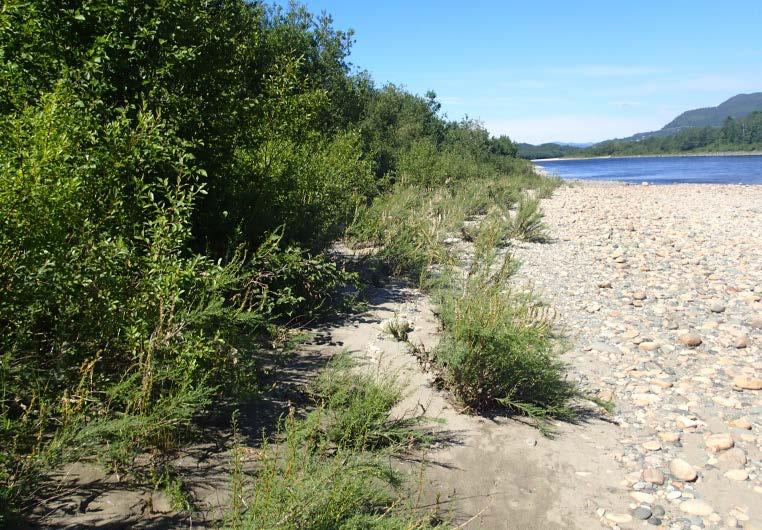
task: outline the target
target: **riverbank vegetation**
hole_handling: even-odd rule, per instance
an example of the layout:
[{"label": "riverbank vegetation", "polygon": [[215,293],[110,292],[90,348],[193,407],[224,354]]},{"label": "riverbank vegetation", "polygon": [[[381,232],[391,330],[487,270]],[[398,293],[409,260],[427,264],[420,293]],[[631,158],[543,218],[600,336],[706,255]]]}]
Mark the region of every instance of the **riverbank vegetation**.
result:
[{"label": "riverbank vegetation", "polygon": [[573,146],[550,143],[535,145],[524,143],[518,143],[517,148],[518,156],[525,159],[531,160],[535,159],[560,158],[566,156],[573,156],[582,148]]},{"label": "riverbank vegetation", "polygon": [[[0,446],[0,505],[5,512],[24,509],[49,471],[71,460],[96,457],[113,471],[127,471],[138,454],[172,450],[186,441],[196,419],[218,404],[257,394],[257,369],[270,350],[288,348],[288,334],[280,331],[333,308],[339,287],[358,280],[323,253],[333,240],[346,234],[382,238],[380,256],[397,273],[412,273],[421,280],[430,266],[445,263],[439,237],[471,215],[517,203],[528,188],[547,188],[548,181],[534,174],[507,137],[492,138],[479,123],[469,120],[454,122],[442,117],[435,93],[417,96],[391,85],[377,86],[367,73],[353,70],[347,60],[353,36],[297,6],[287,10],[241,1],[174,0],[136,4],[129,1],[66,3],[10,0],[0,10],[0,302]],[[298,464],[315,487],[334,472],[313,473],[313,460]],[[280,461],[266,468],[275,489],[285,484]],[[389,216],[407,209],[422,216],[391,227]],[[348,470],[347,487],[370,488]],[[363,461],[357,469],[377,469]],[[293,433],[284,425],[286,442]]]},{"label": "riverbank vegetation", "polygon": [[356,242],[381,248],[376,257],[386,262],[395,273],[407,275],[433,294],[443,326],[443,338],[434,352],[425,352],[412,343],[410,348],[428,365],[432,366],[441,385],[451,391],[465,407],[475,412],[500,410],[531,416],[544,431],[549,419],[570,418],[574,413],[569,403],[582,394],[565,377],[565,368],[558,355],[559,340],[553,334],[553,314],[530,294],[516,290],[510,281],[518,266],[510,254],[510,239],[545,242],[548,237],[538,207],[538,199],[550,193],[557,182],[537,175],[526,163],[516,160],[511,163],[510,173],[474,178],[430,188],[400,183],[389,193],[376,199],[352,227],[349,235]]},{"label": "riverbank vegetation", "polygon": [[419,484],[406,483],[405,476],[392,465],[392,461],[428,444],[431,438],[420,429],[421,417],[392,417],[392,408],[402,399],[402,387],[390,377],[371,375],[358,370],[347,356],[338,356],[325,367],[308,389],[313,410],[301,419],[292,411],[281,421],[279,444],[265,443],[261,450],[256,477],[252,481],[242,471],[243,446],[234,448],[233,497],[224,527],[238,530],[262,528],[275,529],[314,528],[418,530],[445,526],[438,506],[421,507]]}]

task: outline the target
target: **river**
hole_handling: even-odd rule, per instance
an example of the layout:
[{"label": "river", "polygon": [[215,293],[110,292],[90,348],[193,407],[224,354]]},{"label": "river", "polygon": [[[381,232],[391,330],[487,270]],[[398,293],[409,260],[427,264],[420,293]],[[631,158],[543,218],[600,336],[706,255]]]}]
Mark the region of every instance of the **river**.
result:
[{"label": "river", "polygon": [[654,184],[693,183],[762,184],[762,155],[750,155],[748,156],[668,156],[574,159],[534,160],[534,164],[551,174],[566,179],[601,180],[625,181],[638,183],[645,182]]}]

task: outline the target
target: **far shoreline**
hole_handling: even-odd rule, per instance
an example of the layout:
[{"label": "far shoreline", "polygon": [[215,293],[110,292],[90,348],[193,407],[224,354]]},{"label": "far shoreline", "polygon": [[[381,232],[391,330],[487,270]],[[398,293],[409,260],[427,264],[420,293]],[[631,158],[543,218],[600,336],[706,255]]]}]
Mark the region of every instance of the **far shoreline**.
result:
[{"label": "far shoreline", "polygon": [[687,187],[698,186],[703,187],[714,186],[723,188],[731,186],[742,187],[762,187],[762,183],[723,182],[705,182],[663,181],[648,180],[638,181],[630,181],[590,178],[567,178],[559,177],[564,184],[573,185],[579,185],[589,187],[598,187],[602,186],[611,187],[625,187],[654,186],[658,187],[665,186],[689,186]]},{"label": "far shoreline", "polygon": [[581,157],[558,157],[550,158],[530,159],[530,162],[542,162],[553,161],[576,160],[612,159],[647,158],[687,157],[705,157],[728,156],[762,156],[762,151],[738,151],[734,152],[718,152],[696,153],[655,154],[627,155],[620,156],[616,155]]}]

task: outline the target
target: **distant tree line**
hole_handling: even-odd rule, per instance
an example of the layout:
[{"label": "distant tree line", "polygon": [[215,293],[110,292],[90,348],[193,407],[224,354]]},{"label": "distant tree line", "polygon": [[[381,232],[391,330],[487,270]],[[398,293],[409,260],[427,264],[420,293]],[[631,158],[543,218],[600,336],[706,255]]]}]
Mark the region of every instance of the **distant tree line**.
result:
[{"label": "distant tree line", "polygon": [[517,144],[518,156],[528,159],[557,158],[568,156],[579,157],[645,155],[714,152],[762,151],[762,111],[757,111],[737,120],[728,116],[721,127],[687,127],[674,134],[654,136],[636,140],[614,140],[602,142],[587,148],[549,144],[534,145],[521,143]]},{"label": "distant tree line", "polygon": [[722,127],[697,127],[686,128],[673,135],[657,137],[650,137],[636,141],[613,141],[603,142],[591,147],[577,151],[576,156],[603,156],[661,154],[702,152],[717,152],[750,151],[762,150],[762,112],[753,112],[744,118],[736,119],[729,117],[725,120]]},{"label": "distant tree line", "polygon": [[517,143],[517,153],[519,157],[530,160],[534,159],[557,158],[563,157],[579,151],[579,147],[561,145],[554,143],[546,143],[538,145],[534,145],[525,143]]}]

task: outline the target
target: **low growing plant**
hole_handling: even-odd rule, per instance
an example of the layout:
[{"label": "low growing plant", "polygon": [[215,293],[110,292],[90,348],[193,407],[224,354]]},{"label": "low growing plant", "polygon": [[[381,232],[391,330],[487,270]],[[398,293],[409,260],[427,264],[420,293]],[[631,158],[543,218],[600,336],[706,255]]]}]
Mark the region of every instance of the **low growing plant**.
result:
[{"label": "low growing plant", "polygon": [[552,316],[547,308],[527,294],[513,292],[508,282],[513,265],[509,256],[503,256],[499,268],[483,267],[466,279],[460,289],[441,290],[436,294],[445,335],[432,356],[441,369],[442,382],[467,406],[476,412],[501,408],[539,420],[542,428],[546,419],[569,419],[575,415],[570,402],[580,394],[578,388],[566,378],[564,363],[559,359],[556,349],[557,341],[552,332]]},{"label": "low growing plant", "polygon": [[226,520],[226,527],[237,529],[253,529],[257,528],[318,530],[401,529],[412,530],[434,528],[436,519],[429,514],[419,512],[405,500],[404,476],[392,466],[390,458],[409,445],[409,440],[421,437],[413,431],[416,420],[392,420],[389,415],[402,394],[393,380],[382,380],[354,371],[346,357],[340,357],[322,372],[312,387],[317,408],[303,419],[298,419],[292,409],[282,422],[276,441],[263,443],[253,478],[249,482],[241,471],[242,465],[234,450],[233,486],[235,499]]},{"label": "low growing plant", "polygon": [[305,424],[317,426],[310,432],[311,436],[317,435],[338,447],[354,448],[358,450],[373,450],[388,449],[399,451],[424,444],[431,439],[418,428],[425,418],[405,415],[394,417],[390,415],[393,408],[403,397],[400,385],[391,376],[369,375],[354,368],[349,356],[340,355],[329,364],[316,379],[311,388],[312,396],[319,407],[305,418]]},{"label": "low growing plant", "polygon": [[546,226],[543,221],[544,216],[540,210],[539,199],[535,198],[528,198],[524,197],[519,201],[517,209],[511,220],[510,233],[512,237],[520,240],[532,242],[546,242],[549,238]]}]

